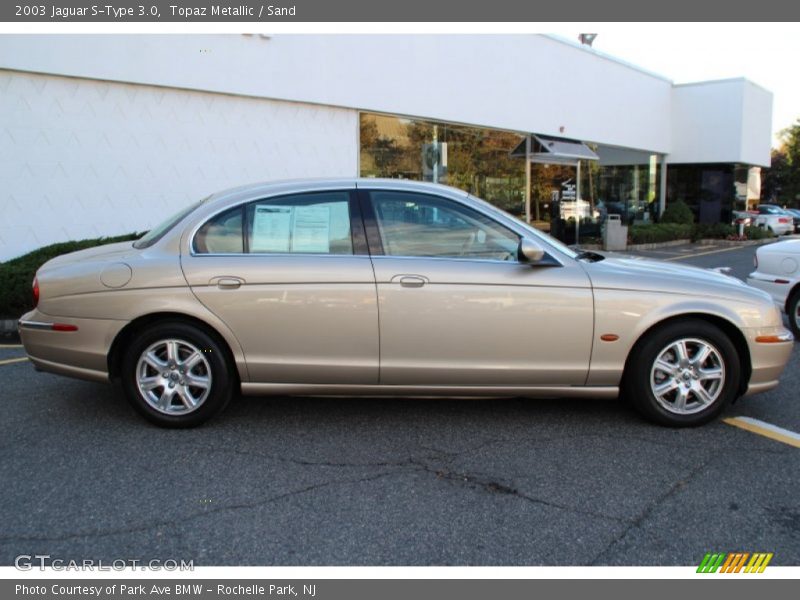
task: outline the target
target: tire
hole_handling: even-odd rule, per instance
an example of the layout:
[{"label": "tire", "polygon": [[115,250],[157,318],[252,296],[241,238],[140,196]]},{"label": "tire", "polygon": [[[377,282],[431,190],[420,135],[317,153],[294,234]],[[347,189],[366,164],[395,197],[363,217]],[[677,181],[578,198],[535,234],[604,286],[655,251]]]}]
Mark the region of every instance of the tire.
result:
[{"label": "tire", "polygon": [[793,291],[788,300],[786,306],[786,313],[790,327],[796,339],[800,339],[800,288],[798,288]]},{"label": "tire", "polygon": [[[739,388],[740,359],[735,347],[726,334],[717,327],[703,320],[688,319],[669,323],[651,332],[633,347],[626,367],[623,384],[623,394],[631,405],[645,418],[658,424],[675,427],[688,427],[702,425],[716,418],[737,397]],[[706,353],[704,358],[700,357],[701,350]],[[686,358],[681,360],[681,352]]]},{"label": "tire", "polygon": [[187,428],[202,424],[223,410],[231,398],[234,381],[233,366],[228,364],[227,355],[220,343],[202,329],[188,323],[164,322],[152,325],[137,336],[126,350],[121,364],[121,381],[128,400],[136,411],[156,425],[172,428]]}]

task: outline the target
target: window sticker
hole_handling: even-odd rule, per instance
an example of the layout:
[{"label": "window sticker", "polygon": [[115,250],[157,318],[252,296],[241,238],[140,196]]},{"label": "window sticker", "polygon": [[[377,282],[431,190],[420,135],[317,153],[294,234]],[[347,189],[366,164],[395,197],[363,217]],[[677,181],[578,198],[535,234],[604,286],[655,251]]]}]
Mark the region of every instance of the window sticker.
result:
[{"label": "window sticker", "polygon": [[291,241],[291,226],[293,214],[293,206],[256,206],[253,225],[253,237],[250,247],[250,252],[289,252]]},{"label": "window sticker", "polygon": [[292,252],[325,253],[330,252],[330,206],[324,205],[312,205],[295,207],[292,231]]},{"label": "window sticker", "polygon": [[255,207],[252,242],[249,250],[254,253],[330,253],[331,205],[288,206],[263,205]]}]

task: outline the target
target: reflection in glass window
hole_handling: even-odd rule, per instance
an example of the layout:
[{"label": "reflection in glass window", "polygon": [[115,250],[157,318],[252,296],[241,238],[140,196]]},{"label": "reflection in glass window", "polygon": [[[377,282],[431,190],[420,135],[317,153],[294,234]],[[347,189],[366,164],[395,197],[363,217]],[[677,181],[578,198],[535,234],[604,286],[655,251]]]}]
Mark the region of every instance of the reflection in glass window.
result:
[{"label": "reflection in glass window", "polygon": [[393,256],[460,258],[495,260],[516,260],[519,236],[496,223],[482,214],[450,201],[435,197],[403,192],[372,192],[371,197],[382,240],[384,253]]},{"label": "reflection in glass window", "polygon": [[242,226],[242,207],[238,206],[214,217],[205,223],[198,231],[194,239],[194,251],[202,254],[219,254],[244,253]]},{"label": "reflection in glass window", "polygon": [[247,238],[249,253],[306,253],[329,254],[354,254],[350,227],[349,192],[342,191],[291,195],[250,203],[247,208]]},{"label": "reflection in glass window", "polygon": [[362,113],[360,117],[360,173],[362,177],[379,177],[398,178],[441,183],[462,189],[495,205],[518,217],[525,214],[525,161],[511,156],[511,152],[525,137],[512,132],[427,121],[413,120],[385,115]]}]

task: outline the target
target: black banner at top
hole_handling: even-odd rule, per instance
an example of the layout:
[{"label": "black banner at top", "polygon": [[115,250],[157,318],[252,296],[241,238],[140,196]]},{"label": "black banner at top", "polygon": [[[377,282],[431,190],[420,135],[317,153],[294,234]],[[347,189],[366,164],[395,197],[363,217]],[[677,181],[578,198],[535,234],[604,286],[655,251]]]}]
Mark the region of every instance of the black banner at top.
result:
[{"label": "black banner at top", "polygon": [[800,19],[800,3],[783,0],[760,0],[757,4],[724,0],[671,0],[667,2],[644,2],[640,0],[571,0],[567,2],[556,2],[552,0],[409,0],[395,1],[359,0],[245,0],[241,1],[161,0],[12,0],[0,4],[0,22],[82,22],[86,23],[129,22],[262,22],[544,22],[569,21],[592,22],[633,21],[791,21]]}]

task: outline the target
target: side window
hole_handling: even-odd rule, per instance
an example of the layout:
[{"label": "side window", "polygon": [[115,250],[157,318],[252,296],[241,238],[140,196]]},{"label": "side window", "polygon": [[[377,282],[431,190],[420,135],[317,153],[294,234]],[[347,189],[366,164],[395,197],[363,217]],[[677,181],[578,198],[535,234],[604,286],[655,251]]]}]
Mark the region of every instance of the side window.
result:
[{"label": "side window", "polygon": [[350,222],[349,190],[298,194],[253,202],[246,206],[247,247],[250,253],[312,253],[353,255],[353,247]]},{"label": "side window", "polygon": [[202,254],[217,254],[244,253],[242,220],[243,216],[243,208],[238,206],[213,217],[200,228],[194,238],[194,252]]},{"label": "side window", "polygon": [[392,256],[463,258],[493,260],[516,260],[520,236],[478,212],[447,199],[413,193],[386,191],[370,192],[373,208],[382,240],[384,254]]}]

